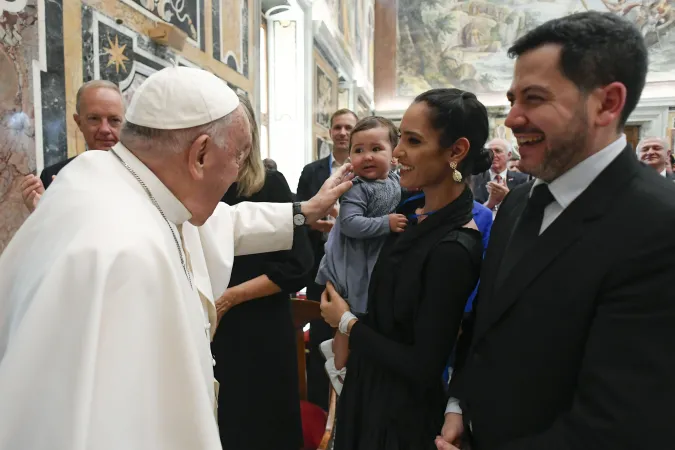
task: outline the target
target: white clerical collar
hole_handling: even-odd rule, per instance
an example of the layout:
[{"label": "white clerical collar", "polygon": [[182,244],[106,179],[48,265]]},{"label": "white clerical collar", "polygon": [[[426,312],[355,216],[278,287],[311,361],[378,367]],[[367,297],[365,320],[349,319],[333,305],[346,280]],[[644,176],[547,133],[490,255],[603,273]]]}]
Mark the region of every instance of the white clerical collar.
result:
[{"label": "white clerical collar", "polygon": [[[588,187],[602,171],[610,165],[621,153],[627,144],[626,136],[622,134],[619,138],[603,149],[582,161],[549,184],[549,188],[557,203],[564,209],[568,207],[581,193],[585,191]],[[533,184],[533,188],[545,182],[537,178]]]},{"label": "white clerical collar", "polygon": [[187,221],[192,217],[190,212],[144,163],[143,163],[130,151],[120,142],[113,146],[112,149],[140,178],[147,187],[170,222],[179,225]]},{"label": "white clerical collar", "polygon": [[506,181],[507,179],[507,169],[505,168],[502,172],[498,173],[496,173],[491,169],[489,169],[490,175],[490,180],[493,181],[498,174],[500,176],[502,181]]}]

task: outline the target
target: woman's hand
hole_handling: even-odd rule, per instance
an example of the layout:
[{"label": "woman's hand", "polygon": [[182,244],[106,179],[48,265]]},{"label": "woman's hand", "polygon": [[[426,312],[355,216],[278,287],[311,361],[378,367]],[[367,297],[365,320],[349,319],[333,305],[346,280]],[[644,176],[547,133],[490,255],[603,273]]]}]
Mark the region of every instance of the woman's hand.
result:
[{"label": "woman's hand", "polygon": [[349,305],[347,303],[336,291],[332,283],[328,282],[324,291],[321,297],[321,314],[327,324],[334,328],[337,328],[344,313],[350,311]]},{"label": "woman's hand", "polygon": [[224,293],[215,303],[217,313],[217,317],[218,323],[222,319],[223,315],[233,307],[240,303],[240,299],[237,293],[238,293],[237,286],[233,286],[235,287],[228,288]]}]

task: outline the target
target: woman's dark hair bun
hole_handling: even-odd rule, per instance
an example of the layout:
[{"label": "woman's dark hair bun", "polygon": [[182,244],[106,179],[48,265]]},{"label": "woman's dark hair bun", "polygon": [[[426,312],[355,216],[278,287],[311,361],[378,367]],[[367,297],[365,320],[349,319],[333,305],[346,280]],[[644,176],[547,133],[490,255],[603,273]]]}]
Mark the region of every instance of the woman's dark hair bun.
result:
[{"label": "woman's dark hair bun", "polygon": [[430,110],[430,118],[433,128],[441,131],[439,142],[440,148],[447,148],[459,139],[463,137],[469,141],[469,152],[459,165],[458,169],[465,177],[472,174],[482,173],[490,167],[493,156],[484,147],[489,134],[489,126],[487,109],[477,98],[474,93],[452,88],[438,88],[424,92],[417,97],[415,102],[425,102]]},{"label": "woman's dark hair bun", "polygon": [[486,171],[491,167],[493,159],[493,153],[491,149],[485,148],[481,148],[480,151],[473,154],[473,161],[471,174],[476,175],[480,174]]}]

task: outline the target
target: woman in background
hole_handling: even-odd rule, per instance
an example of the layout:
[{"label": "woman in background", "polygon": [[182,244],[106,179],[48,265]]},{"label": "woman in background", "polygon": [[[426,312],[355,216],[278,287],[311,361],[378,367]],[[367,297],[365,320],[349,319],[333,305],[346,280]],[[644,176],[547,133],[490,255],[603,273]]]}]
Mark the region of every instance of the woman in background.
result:
[{"label": "woman in background", "polygon": [[[313,266],[313,257],[305,227],[297,227],[294,232],[292,250],[235,257],[230,283],[217,305],[219,315],[224,312],[212,343],[212,352],[217,363],[214,368],[215,378],[220,382],[218,418],[222,446],[228,450],[267,450],[271,447],[282,450],[298,450],[303,446],[295,337],[289,294],[296,292],[306,286]],[[293,201],[290,189],[283,175],[277,171],[265,171],[260,153],[258,131],[251,104],[245,97],[239,96],[251,124],[252,146],[248,154],[243,154],[238,179],[221,200],[231,206],[244,201],[289,203]],[[265,420],[274,414],[273,420]]]}]

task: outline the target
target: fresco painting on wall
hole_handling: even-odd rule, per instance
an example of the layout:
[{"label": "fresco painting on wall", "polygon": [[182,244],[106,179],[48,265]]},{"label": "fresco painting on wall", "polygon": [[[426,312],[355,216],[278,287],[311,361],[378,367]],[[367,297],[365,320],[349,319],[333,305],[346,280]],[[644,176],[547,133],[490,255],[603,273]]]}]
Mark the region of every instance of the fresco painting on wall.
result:
[{"label": "fresco painting on wall", "polygon": [[544,0],[497,1],[493,0],[398,0],[397,58],[398,96],[412,96],[434,87],[456,87],[476,92],[499,92],[507,90],[510,84],[513,62],[506,54],[506,50],[516,39],[543,22],[572,13],[588,10],[611,11],[633,22],[641,31],[650,49],[650,73],[647,81],[675,80],[675,0],[562,0],[558,1]]},{"label": "fresco painting on wall", "polygon": [[322,68],[317,65],[315,79],[316,84],[315,89],[315,120],[317,124],[326,129],[330,129],[330,117],[333,112],[334,106],[333,82],[324,71]]}]

